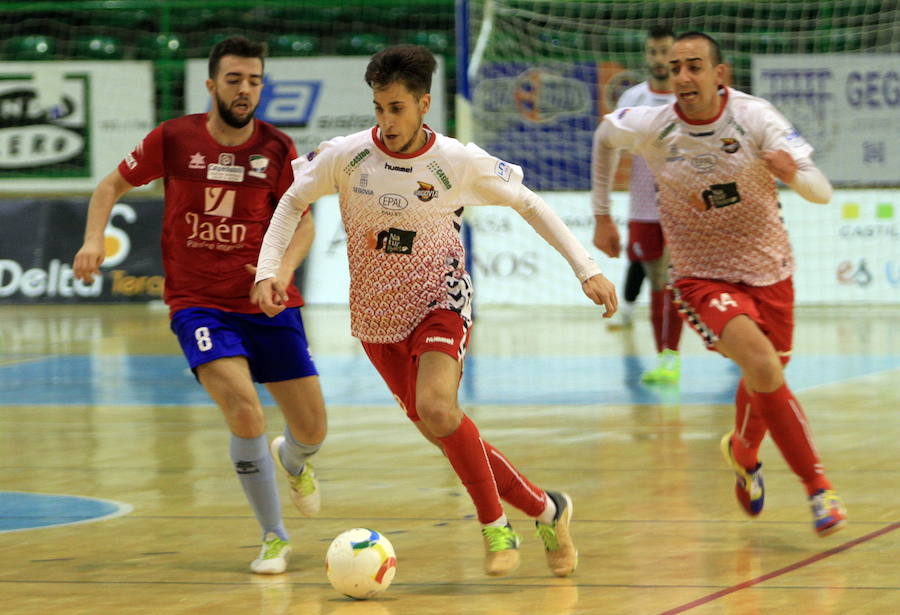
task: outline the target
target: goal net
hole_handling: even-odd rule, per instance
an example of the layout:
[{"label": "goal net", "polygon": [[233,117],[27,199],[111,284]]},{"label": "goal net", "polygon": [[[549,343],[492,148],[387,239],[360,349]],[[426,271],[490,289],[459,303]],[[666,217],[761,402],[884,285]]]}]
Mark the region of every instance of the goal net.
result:
[{"label": "goal net", "polygon": [[[729,0],[650,1],[568,0],[470,0],[466,30],[468,85],[472,116],[471,137],[488,150],[523,164],[532,187],[552,190],[589,188],[590,135],[602,115],[612,109],[623,90],[646,79],[642,56],[647,29],[656,25],[668,25],[677,33],[696,29],[714,36],[721,45],[733,87],[764,97],[773,94],[758,73],[754,79],[754,61],[763,66],[779,66],[763,60],[793,55],[829,57],[836,53],[851,59],[862,54],[896,54],[900,49],[900,9],[897,2],[877,0],[783,0],[740,2]],[[886,69],[877,77],[851,84],[870,111],[885,111],[900,116],[900,95],[896,72]],[[791,118],[804,132],[822,132],[808,124],[816,119],[796,106],[798,118]],[[805,84],[793,83],[795,91],[775,93],[783,104],[786,98],[799,98]],[[879,147],[870,145],[869,158],[879,157]],[[817,79],[816,75],[798,75],[795,79]],[[860,60],[859,71],[867,71]]]}]

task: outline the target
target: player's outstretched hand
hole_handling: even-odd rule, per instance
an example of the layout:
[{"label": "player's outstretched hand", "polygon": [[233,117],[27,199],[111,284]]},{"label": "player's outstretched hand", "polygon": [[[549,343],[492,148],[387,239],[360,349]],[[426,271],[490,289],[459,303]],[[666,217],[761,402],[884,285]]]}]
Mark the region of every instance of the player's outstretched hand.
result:
[{"label": "player's outstretched hand", "polygon": [[595,215],[595,228],[593,240],[593,244],[605,254],[612,258],[617,258],[621,250],[621,242],[618,230],[610,215]]},{"label": "player's outstretched hand", "polygon": [[597,274],[589,278],[582,283],[583,292],[596,304],[605,306],[604,318],[610,318],[617,311],[618,303],[616,292],[614,284],[601,274]]},{"label": "player's outstretched hand", "polygon": [[89,284],[93,282],[94,276],[100,274],[100,266],[104,260],[105,256],[105,249],[103,241],[95,242],[86,241],[76,254],[73,263],[73,273],[75,277]]},{"label": "player's outstretched hand", "polygon": [[[280,281],[276,278],[266,279],[254,284],[251,288],[249,297],[251,302],[259,306],[262,311],[269,317],[273,317],[281,312],[285,309],[288,298],[284,283]],[[248,264],[244,266],[249,272],[255,276],[256,272],[256,267],[252,265]]]},{"label": "player's outstretched hand", "polygon": [[790,154],[783,150],[769,151],[761,152],[760,156],[763,160],[771,173],[785,184],[789,184],[794,180],[798,166],[796,162]]}]

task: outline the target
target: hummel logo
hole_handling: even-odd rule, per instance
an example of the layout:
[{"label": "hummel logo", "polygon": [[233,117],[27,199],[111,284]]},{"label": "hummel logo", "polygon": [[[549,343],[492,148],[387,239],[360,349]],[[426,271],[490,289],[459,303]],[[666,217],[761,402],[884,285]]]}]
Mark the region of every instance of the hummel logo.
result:
[{"label": "hummel logo", "polygon": [[451,338],[436,336],[428,336],[425,341],[427,343],[433,343],[437,342],[444,343],[450,345],[454,345],[454,340]]}]

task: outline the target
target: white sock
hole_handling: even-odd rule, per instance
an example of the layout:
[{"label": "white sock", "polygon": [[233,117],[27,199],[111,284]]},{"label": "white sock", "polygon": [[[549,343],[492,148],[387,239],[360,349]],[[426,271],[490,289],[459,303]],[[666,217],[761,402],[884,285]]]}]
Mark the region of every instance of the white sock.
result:
[{"label": "white sock", "polygon": [[506,514],[502,514],[499,518],[492,522],[483,525],[485,527],[493,526],[498,527],[504,527],[508,524],[508,520]]},{"label": "white sock", "polygon": [[545,492],[546,505],[544,510],[537,519],[540,522],[548,525],[552,524],[557,511],[557,507],[553,499]]}]

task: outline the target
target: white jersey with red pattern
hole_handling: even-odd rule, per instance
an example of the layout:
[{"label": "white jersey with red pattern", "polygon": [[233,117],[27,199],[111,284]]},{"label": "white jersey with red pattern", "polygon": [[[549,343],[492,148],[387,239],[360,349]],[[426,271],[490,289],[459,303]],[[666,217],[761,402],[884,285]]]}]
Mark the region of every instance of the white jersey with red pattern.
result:
[{"label": "white jersey with red pattern", "polygon": [[671,255],[673,278],[696,277],[760,286],[773,284],[792,275],[794,263],[786,229],[781,215],[776,182],[759,154],[766,151],[785,150],[797,161],[809,158],[814,150],[768,101],[725,87],[720,93],[725,99],[720,115],[700,124],[683,117],[676,106],[623,108],[603,117],[612,127],[611,135],[606,142],[609,147],[629,150],[643,156],[656,177],[661,221]]},{"label": "white jersey with red pattern", "polygon": [[460,234],[463,208],[472,205],[509,205],[521,198],[522,168],[493,157],[474,144],[464,145],[457,140],[429,131],[425,147],[410,155],[391,152],[384,147],[377,127],[323,142],[316,151],[294,161],[294,183],[289,192],[295,202],[309,203],[337,191],[348,243],[351,325],[353,335],[369,343],[391,343],[403,340],[433,309],[453,309],[468,321],[471,317],[472,287]]},{"label": "white jersey with red pattern", "polygon": [[[658,222],[660,217],[656,201],[656,186],[653,174],[646,162],[639,155],[632,155],[629,187],[630,199],[628,220],[647,222]],[[674,92],[668,91],[658,91],[653,89],[647,80],[626,90],[618,100],[617,108],[644,106],[660,106],[672,104],[675,100]]]}]

